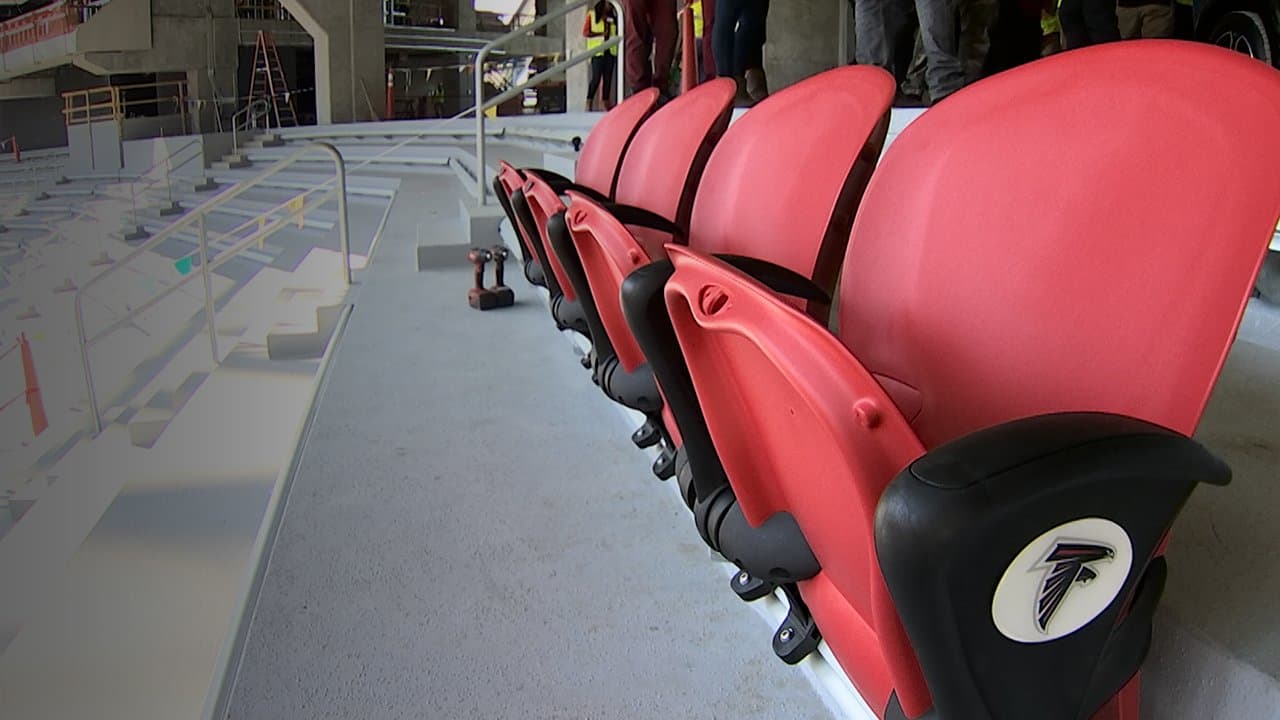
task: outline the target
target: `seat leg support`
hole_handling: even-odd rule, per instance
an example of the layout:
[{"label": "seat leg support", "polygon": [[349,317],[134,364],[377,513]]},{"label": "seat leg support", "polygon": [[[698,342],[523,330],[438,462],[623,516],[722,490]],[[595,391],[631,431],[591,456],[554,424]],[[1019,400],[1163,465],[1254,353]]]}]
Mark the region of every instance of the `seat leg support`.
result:
[{"label": "seat leg support", "polygon": [[740,571],[731,578],[730,584],[731,588],[739,598],[746,602],[751,602],[772,594],[778,586],[767,580],[755,577],[746,571]]},{"label": "seat leg support", "polygon": [[789,601],[790,611],[773,636],[773,649],[780,659],[790,665],[797,664],[811,653],[816,650],[821,640],[821,634],[799,593],[798,588],[793,584],[781,586]]}]

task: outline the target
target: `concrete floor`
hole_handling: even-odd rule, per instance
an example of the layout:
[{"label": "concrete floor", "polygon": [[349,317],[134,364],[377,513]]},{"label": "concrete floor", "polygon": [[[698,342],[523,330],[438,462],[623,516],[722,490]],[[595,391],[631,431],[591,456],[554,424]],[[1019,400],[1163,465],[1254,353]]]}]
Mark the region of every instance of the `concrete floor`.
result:
[{"label": "concrete floor", "polygon": [[517,307],[482,315],[466,307],[467,267],[418,273],[414,262],[416,227],[429,219],[428,235],[438,243],[456,242],[458,194],[452,178],[423,178],[401,189],[387,232],[364,279],[301,463],[265,580],[230,707],[230,718],[452,718],[831,717],[824,703],[799,672],[773,657],[768,627],[727,589],[725,575],[693,533],[687,513],[649,473],[647,457],[630,444],[628,425],[589,381],[548,317],[544,301],[520,281]]}]

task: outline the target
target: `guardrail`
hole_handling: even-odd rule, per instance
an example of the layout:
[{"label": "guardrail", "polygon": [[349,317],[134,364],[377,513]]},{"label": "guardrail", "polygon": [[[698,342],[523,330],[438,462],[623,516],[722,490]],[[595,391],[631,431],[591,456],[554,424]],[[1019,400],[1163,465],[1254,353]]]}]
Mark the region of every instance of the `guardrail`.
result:
[{"label": "guardrail", "polygon": [[[104,86],[62,93],[64,104],[63,114],[68,127],[107,120],[113,120],[119,123],[129,116],[130,108],[153,106],[158,113],[166,103],[173,103],[177,113],[181,115],[184,130],[186,126],[187,86],[186,81],[167,81],[154,83]],[[154,91],[154,96],[137,98],[129,95],[137,95],[140,91]],[[169,94],[163,93],[163,89],[168,89]]]},{"label": "guardrail", "polygon": [[[486,146],[484,109],[501,103],[522,93],[524,89],[541,84],[600,53],[622,45],[625,34],[625,13],[620,0],[608,0],[615,9],[618,25],[617,35],[598,46],[579,53],[546,69],[524,83],[501,93],[478,107],[476,114],[476,141],[478,202],[482,206],[486,204],[488,191],[485,179],[485,156]],[[526,26],[514,30],[488,43],[478,51],[475,61],[475,95],[478,104],[484,95],[483,68],[484,60],[491,52],[514,39],[531,34],[547,24],[576,10],[593,3],[589,0],[576,0]],[[617,62],[615,85],[619,103],[624,97],[624,61]],[[618,56],[625,58],[625,53],[619,48]]]},{"label": "guardrail", "polygon": [[[335,146],[327,143],[313,143],[276,163],[263,172],[210,199],[161,231],[114,264],[82,285],[75,294],[74,307],[78,343],[95,435],[102,432],[102,417],[94,383],[89,352],[92,346],[113,333],[130,325],[135,318],[199,277],[204,283],[205,311],[214,363],[219,363],[215,322],[216,317],[210,275],[216,269],[302,215],[336,198],[338,203],[338,218],[344,281],[348,285],[352,282],[345,160]],[[82,302],[88,291],[127,266],[134,260],[193,224],[198,225],[200,275],[188,275],[126,314],[104,329],[91,336],[86,331]],[[292,200],[286,201],[223,235],[234,235],[256,224],[260,227],[212,259],[209,255],[207,217],[211,212],[297,163],[307,156],[318,151],[326,154],[334,161],[336,186],[308,205],[307,199],[316,191],[310,191]],[[285,213],[267,224],[266,219],[275,216],[277,212]]]}]

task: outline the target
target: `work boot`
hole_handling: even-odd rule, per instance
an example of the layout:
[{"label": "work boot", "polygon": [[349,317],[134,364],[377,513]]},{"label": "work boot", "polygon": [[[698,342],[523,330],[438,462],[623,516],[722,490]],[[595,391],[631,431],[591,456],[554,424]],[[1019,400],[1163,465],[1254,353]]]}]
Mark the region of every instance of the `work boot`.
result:
[{"label": "work boot", "polygon": [[747,81],[742,77],[736,78],[737,86],[737,93],[734,100],[734,108],[749,108],[753,106],[755,102],[752,98],[747,89]]},{"label": "work boot", "polygon": [[768,97],[769,93],[765,74],[763,68],[753,68],[746,71],[745,78],[745,90],[747,94],[753,102],[759,102]]}]

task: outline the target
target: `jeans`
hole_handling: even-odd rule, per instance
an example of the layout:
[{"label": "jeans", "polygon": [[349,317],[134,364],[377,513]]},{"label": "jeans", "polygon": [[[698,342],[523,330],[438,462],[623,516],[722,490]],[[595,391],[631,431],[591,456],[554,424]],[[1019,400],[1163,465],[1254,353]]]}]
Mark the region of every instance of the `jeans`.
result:
[{"label": "jeans", "polygon": [[768,0],[717,0],[712,35],[713,53],[718,74],[723,77],[743,77],[748,69],[763,67],[763,48],[766,38],[766,22],[769,5]]},{"label": "jeans", "polygon": [[[925,77],[931,99],[935,102],[962,88],[966,76],[960,59],[956,9],[953,0],[913,0],[920,25],[920,35],[926,63]],[[892,4],[903,0],[853,0],[855,8],[855,21],[856,61],[860,64],[876,65],[892,72],[893,66],[889,42],[897,34],[893,23],[900,14]]]}]

